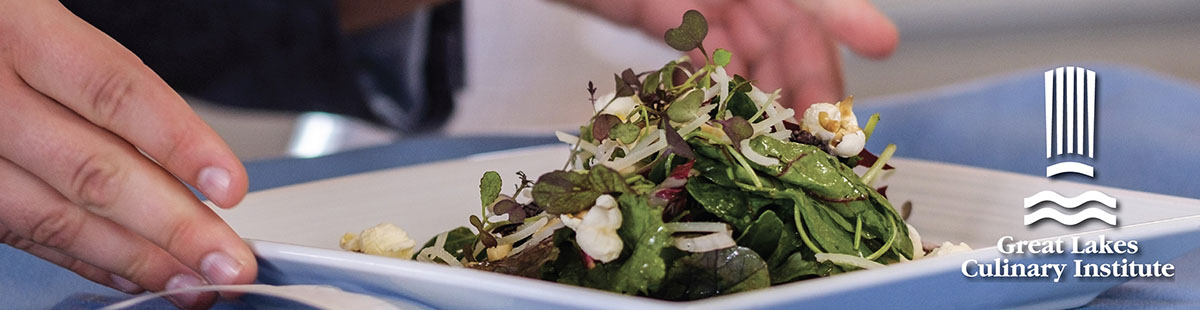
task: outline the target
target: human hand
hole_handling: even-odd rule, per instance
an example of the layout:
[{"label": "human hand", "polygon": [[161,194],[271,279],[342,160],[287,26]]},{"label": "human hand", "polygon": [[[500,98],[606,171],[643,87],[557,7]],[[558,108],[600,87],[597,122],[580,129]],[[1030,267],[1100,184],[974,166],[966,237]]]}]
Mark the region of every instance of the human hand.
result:
[{"label": "human hand", "polygon": [[[179,180],[194,185],[218,206],[233,207],[244,197],[248,183],[244,168],[221,139],[187,105],[182,98],[126,48],[71,13],[57,1],[0,0],[0,63],[0,165],[0,238],[4,243],[68,269],[88,279],[128,293],[173,289],[206,284],[243,284],[252,282],[257,272],[254,257],[247,245],[211,210],[198,201]],[[182,307],[208,307],[214,300],[214,294],[179,294],[171,300]]]},{"label": "human hand", "polygon": [[[781,102],[801,111],[809,105],[820,102],[836,102],[843,97],[841,66],[836,43],[843,43],[858,54],[873,58],[884,58],[892,52],[898,43],[898,33],[894,25],[867,0],[673,0],[655,1],[627,0],[563,0],[621,24],[635,26],[657,38],[661,38],[666,30],[678,26],[685,10],[696,9],[706,17],[710,29],[703,45],[710,51],[723,47],[733,53],[733,61],[726,67],[730,74],[741,74],[756,81],[757,85],[768,93],[782,87]],[[704,59],[698,50],[689,53],[692,59]]]}]

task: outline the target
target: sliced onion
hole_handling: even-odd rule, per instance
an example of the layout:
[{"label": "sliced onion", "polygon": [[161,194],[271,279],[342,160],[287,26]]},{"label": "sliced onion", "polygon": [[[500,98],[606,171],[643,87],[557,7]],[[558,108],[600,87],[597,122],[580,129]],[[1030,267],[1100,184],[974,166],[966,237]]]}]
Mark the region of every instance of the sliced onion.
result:
[{"label": "sliced onion", "polygon": [[749,144],[750,139],[743,139],[740,143],[740,149],[742,154],[746,159],[755,163],[762,166],[772,166],[780,164],[779,160],[775,158],[768,157],[758,153],[751,148]]},{"label": "sliced onion", "polygon": [[542,217],[534,222],[524,224],[518,227],[517,231],[509,235],[497,238],[497,244],[512,244],[533,234],[539,229],[543,227],[548,221],[547,217]]},{"label": "sliced onion", "polygon": [[858,267],[864,269],[874,269],[884,267],[885,265],[860,257],[851,255],[835,253],[819,253],[815,255],[817,262],[822,262],[829,261],[841,265],[846,265]]},{"label": "sliced onion", "polygon": [[736,243],[729,234],[723,232],[719,232],[697,237],[679,238],[674,238],[674,246],[681,250],[691,252],[705,252],[727,248],[735,246]]},{"label": "sliced onion", "polygon": [[671,222],[663,224],[666,228],[674,232],[701,232],[724,233],[729,233],[729,228],[727,224],[718,222]]}]

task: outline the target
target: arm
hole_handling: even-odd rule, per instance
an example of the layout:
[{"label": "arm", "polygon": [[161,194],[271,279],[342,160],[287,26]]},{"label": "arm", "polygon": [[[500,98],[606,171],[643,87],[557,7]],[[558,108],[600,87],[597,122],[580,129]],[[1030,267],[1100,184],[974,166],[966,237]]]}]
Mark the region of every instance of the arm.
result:
[{"label": "arm", "polygon": [[[81,20],[55,0],[0,0],[0,34],[0,136],[0,194],[0,238],[4,243],[71,270],[88,279],[129,293],[187,287],[205,284],[243,284],[252,282],[257,271],[253,254],[241,239],[210,209],[197,200],[181,181],[196,187],[218,205],[226,208],[236,205],[246,193],[247,179],[244,168],[221,139],[191,111],[182,98],[133,54],[100,31]],[[183,294],[172,300],[183,307],[210,305],[214,295]]]},{"label": "arm", "polygon": [[[661,37],[667,29],[678,26],[680,18],[687,9],[698,9],[708,18],[709,32],[704,45],[710,49],[723,48],[733,51],[733,63],[728,67],[731,73],[745,74],[756,79],[767,92],[777,88],[784,88],[783,98],[793,107],[802,108],[816,102],[835,102],[843,97],[840,61],[836,44],[841,43],[857,53],[872,58],[885,58],[895,49],[899,36],[894,25],[866,0],[746,0],[742,1],[722,0],[707,1],[689,0],[646,1],[632,0],[559,0],[573,6],[606,18],[619,24],[635,27],[656,38]],[[694,60],[702,57],[697,51],[690,54]]]}]

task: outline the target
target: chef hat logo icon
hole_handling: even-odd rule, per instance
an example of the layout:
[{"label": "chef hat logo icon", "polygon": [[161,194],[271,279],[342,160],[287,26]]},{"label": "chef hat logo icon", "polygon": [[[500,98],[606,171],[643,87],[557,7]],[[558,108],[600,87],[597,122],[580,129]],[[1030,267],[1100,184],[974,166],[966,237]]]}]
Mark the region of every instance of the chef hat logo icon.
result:
[{"label": "chef hat logo icon", "polygon": [[[1046,159],[1058,158],[1062,160],[1046,167],[1046,177],[1072,173],[1094,178],[1095,170],[1092,166],[1078,160],[1095,158],[1096,72],[1081,67],[1065,66],[1044,72],[1045,94],[1046,146]],[[1087,191],[1073,197],[1066,197],[1056,192],[1046,190],[1025,198],[1023,204],[1025,209],[1031,209],[1044,203],[1056,204],[1067,209],[1076,209],[1093,202],[1110,209],[1117,209],[1117,199],[1097,191]],[[1117,217],[1105,209],[1089,207],[1073,214],[1066,214],[1052,207],[1044,207],[1024,215],[1024,224],[1029,225],[1044,219],[1050,219],[1065,225],[1072,226],[1089,219],[1096,219],[1113,226],[1117,226]]]}]

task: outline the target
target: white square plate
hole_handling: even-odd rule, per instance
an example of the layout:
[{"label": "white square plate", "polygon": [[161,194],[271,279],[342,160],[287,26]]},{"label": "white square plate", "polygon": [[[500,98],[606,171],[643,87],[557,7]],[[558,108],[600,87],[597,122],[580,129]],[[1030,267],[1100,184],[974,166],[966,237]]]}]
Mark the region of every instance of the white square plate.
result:
[{"label": "white square plate", "polygon": [[[505,179],[508,192],[520,169],[532,176],[563,167],[565,146],[531,148],[479,155],[467,158],[348,176],[251,193],[237,209],[216,211],[250,242],[262,262],[260,280],[272,284],[330,284],[351,291],[411,299],[438,308],[472,309],[663,308],[726,309],[822,307],[851,308],[869,307],[910,308],[1062,308],[1079,306],[1126,279],[1077,279],[1066,277],[1059,284],[1047,279],[983,279],[963,277],[960,269],[966,259],[988,262],[1000,256],[1014,263],[1068,263],[1077,258],[1101,263],[1109,260],[1169,261],[1197,247],[1196,238],[1200,238],[1200,202],[1196,200],[1068,182],[991,170],[899,158],[890,163],[899,168],[885,179],[892,202],[913,201],[914,210],[909,222],[918,229],[926,242],[962,241],[981,249],[968,253],[922,260],[691,302],[668,302],[479,271],[344,252],[337,248],[339,239],[344,232],[354,232],[387,221],[406,229],[418,243],[453,227],[466,225],[468,216],[479,212],[478,181],[484,171],[497,170]],[[1098,221],[1086,221],[1072,228],[1047,220],[1025,227],[1022,198],[1049,189],[1070,197],[1094,189],[1119,199],[1117,229]],[[1070,254],[1042,256],[1002,255],[993,247],[1002,235],[1024,240],[1054,237],[1079,234],[1084,241],[1104,235],[1109,239],[1138,240],[1141,251],[1133,255],[1077,256]]]}]

